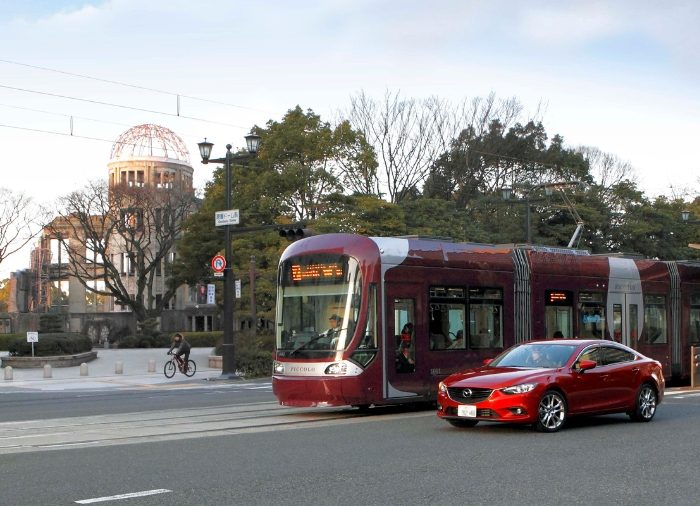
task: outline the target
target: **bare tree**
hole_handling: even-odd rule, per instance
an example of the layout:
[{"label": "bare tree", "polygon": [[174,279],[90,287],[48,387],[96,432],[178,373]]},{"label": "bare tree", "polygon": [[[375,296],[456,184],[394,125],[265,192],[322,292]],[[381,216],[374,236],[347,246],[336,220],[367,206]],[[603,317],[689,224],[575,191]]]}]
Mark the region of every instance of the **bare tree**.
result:
[{"label": "bare tree", "polygon": [[445,149],[454,133],[454,127],[446,102],[433,98],[425,100],[405,99],[400,96],[399,92],[393,93],[387,91],[381,102],[370,98],[363,91],[351,98],[351,108],[347,115],[350,123],[354,129],[359,130],[376,154],[379,167],[376,186],[386,189],[392,202],[399,202],[411,193],[416,191],[428,175],[430,167],[440,152]]},{"label": "bare tree", "polygon": [[[95,182],[60,199],[59,216],[46,228],[64,246],[70,257],[65,268],[91,293],[113,297],[116,303],[130,308],[140,323],[147,318],[160,315],[175,293],[177,287],[167,284],[170,256],[181,233],[183,220],[194,208],[195,202],[192,193],[171,188],[133,187],[122,185],[110,188],[103,182]],[[155,297],[156,281],[159,277],[164,284],[160,297]]]},{"label": "bare tree", "polygon": [[20,193],[15,193],[8,189],[0,188],[0,264],[8,257],[21,249],[32,241],[41,231],[43,225],[48,218],[48,213],[33,204],[30,198]]},{"label": "bare tree", "polygon": [[624,181],[637,182],[637,177],[633,167],[629,162],[620,160],[617,156],[602,151],[596,147],[580,146],[575,150],[582,155],[589,165],[591,174],[598,185],[605,189],[609,189],[619,184]]}]

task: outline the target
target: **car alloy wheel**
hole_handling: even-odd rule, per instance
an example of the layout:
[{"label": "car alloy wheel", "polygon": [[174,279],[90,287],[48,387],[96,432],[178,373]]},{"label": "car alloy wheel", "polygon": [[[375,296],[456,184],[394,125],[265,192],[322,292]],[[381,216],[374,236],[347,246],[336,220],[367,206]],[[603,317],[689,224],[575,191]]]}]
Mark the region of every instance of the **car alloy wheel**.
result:
[{"label": "car alloy wheel", "polygon": [[655,415],[657,403],[657,397],[656,392],[652,386],[648,384],[642,384],[637,395],[636,407],[632,417],[635,421],[646,422],[650,421]]},{"label": "car alloy wheel", "polygon": [[556,432],[563,426],[566,420],[566,402],[561,394],[555,391],[547,391],[541,399],[538,408],[538,420],[535,427],[538,431],[545,432]]}]

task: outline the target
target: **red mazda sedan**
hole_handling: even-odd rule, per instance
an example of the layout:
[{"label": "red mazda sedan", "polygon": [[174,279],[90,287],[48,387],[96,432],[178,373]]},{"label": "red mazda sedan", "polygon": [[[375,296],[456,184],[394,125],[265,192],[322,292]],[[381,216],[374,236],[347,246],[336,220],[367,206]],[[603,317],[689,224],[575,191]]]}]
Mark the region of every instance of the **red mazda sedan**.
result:
[{"label": "red mazda sedan", "polygon": [[563,426],[569,416],[626,412],[634,421],[649,422],[654,416],[658,405],[662,400],[665,386],[661,364],[623,345],[611,341],[562,339],[528,342],[511,347],[492,361],[486,361],[484,366],[451,375],[438,385],[438,416],[458,427],[472,427],[480,421],[488,421],[533,424],[538,431],[555,432]]}]

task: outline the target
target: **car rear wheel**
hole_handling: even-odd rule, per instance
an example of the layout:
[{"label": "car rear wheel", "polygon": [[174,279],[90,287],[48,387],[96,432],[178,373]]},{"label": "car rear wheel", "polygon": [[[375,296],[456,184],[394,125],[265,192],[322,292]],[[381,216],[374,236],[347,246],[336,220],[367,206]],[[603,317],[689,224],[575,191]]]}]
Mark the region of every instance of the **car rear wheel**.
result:
[{"label": "car rear wheel", "polygon": [[658,399],[655,389],[648,384],[641,385],[636,398],[635,410],[630,415],[632,420],[640,422],[648,422],[654,417],[656,410]]},{"label": "car rear wheel", "polygon": [[539,403],[538,410],[538,419],[535,425],[535,429],[541,432],[557,432],[564,424],[567,417],[567,408],[565,399],[558,391],[549,390],[543,395]]},{"label": "car rear wheel", "polygon": [[468,428],[476,426],[478,422],[478,420],[459,419],[447,419],[448,423],[449,423],[455,427],[460,428]]}]

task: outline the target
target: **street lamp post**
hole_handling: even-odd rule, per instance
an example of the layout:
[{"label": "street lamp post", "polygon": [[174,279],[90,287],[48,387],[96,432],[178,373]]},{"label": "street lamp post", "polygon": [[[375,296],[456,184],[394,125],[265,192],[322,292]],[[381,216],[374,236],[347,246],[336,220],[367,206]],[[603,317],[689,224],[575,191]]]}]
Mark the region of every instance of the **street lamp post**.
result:
[{"label": "street lamp post", "polygon": [[[226,264],[224,271],[224,327],[222,357],[222,378],[236,378],[233,326],[233,279],[231,233],[230,224],[224,224],[224,243],[225,251],[224,255]],[[210,159],[213,143],[205,141],[198,144],[203,164],[213,163],[224,164],[225,170],[225,202],[226,210],[230,210],[232,205],[232,163],[234,159],[247,159],[256,155],[259,147],[260,139],[258,135],[251,133],[245,137],[248,154],[242,155],[234,155],[231,151],[232,145],[226,144],[227,151],[224,158]]]},{"label": "street lamp post", "polygon": [[[527,188],[524,194],[525,198],[526,212],[526,238],[527,244],[531,244],[532,240],[531,225],[531,193],[536,190],[540,189],[544,189],[547,197],[551,196],[555,190],[560,191],[564,200],[576,223],[577,227],[567,247],[572,247],[583,226],[583,221],[570,200],[564,192],[565,188],[573,187],[579,185],[580,181],[560,181],[558,182],[550,182],[541,184]],[[512,188],[502,188],[502,200],[509,201],[512,195]]]},{"label": "street lamp post", "polygon": [[[691,212],[688,210],[684,210],[680,212],[682,221],[685,225],[692,224],[700,224],[700,220],[690,220]],[[687,247],[694,249],[700,249],[700,244],[696,243],[689,243]]]}]

